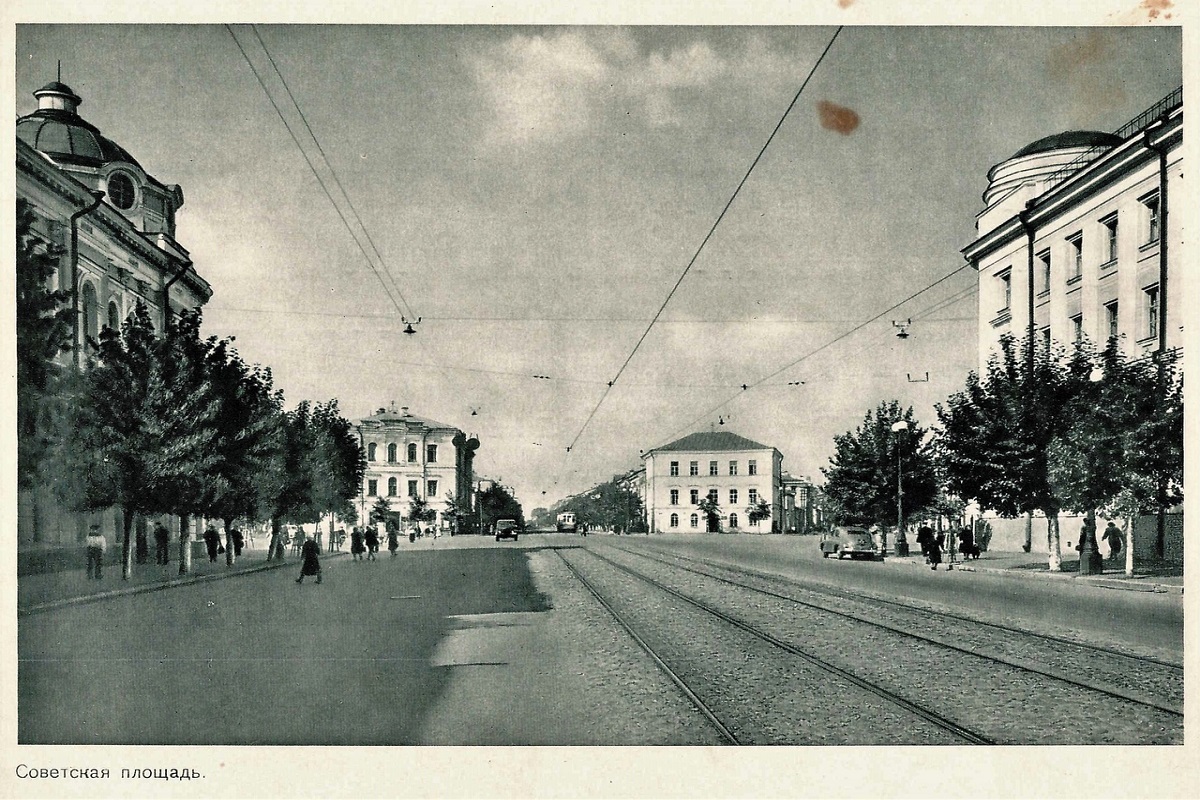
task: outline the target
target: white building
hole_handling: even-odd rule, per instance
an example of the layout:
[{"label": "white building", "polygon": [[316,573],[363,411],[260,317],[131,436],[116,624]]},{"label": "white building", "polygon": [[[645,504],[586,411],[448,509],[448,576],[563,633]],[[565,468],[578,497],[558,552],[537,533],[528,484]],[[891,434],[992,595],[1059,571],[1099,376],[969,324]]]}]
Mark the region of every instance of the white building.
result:
[{"label": "white building", "polygon": [[473,461],[479,442],[475,437],[469,439],[456,427],[411,414],[407,406],[397,410],[394,404],[354,423],[367,460],[360,500],[360,519],[366,521],[379,498],[384,498],[396,520],[407,520],[412,499],[423,499],[436,514],[436,526],[447,529],[454,521],[448,512],[451,500],[459,515],[470,515],[472,511]]},{"label": "white building", "polygon": [[[703,497],[714,497],[720,509],[720,528],[724,530],[768,533],[778,529],[782,515],[781,489],[782,455],[778,450],[729,432],[698,432],[644,453],[646,515],[651,532],[705,532],[707,523],[706,516],[697,507]],[[772,511],[769,520],[751,522],[748,511],[764,499]]]}]

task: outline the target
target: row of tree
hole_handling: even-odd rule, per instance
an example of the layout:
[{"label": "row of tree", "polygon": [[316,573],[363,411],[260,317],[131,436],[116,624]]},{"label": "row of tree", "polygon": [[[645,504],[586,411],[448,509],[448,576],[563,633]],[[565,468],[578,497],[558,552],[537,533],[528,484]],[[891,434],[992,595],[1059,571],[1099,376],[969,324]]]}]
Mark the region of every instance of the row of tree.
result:
[{"label": "row of tree", "polygon": [[585,526],[589,529],[608,530],[627,533],[644,531],[644,517],[642,500],[619,475],[612,479],[592,487],[585,491],[556,503],[545,514],[545,525],[555,524],[558,513],[569,511],[575,514],[577,524]]},{"label": "row of tree", "polygon": [[1156,548],[1162,554],[1162,510],[1182,502],[1183,458],[1183,378],[1172,352],[1136,359],[1127,358],[1115,337],[1100,352],[1081,343],[1068,353],[1005,337],[983,374],[970,373],[963,389],[936,406],[939,428],[926,430],[897,402],[884,403],[868,414],[857,430],[835,437],[835,452],[825,473],[824,493],[833,501],[836,521],[886,526],[896,521],[901,498],[905,518],[951,514],[967,501],[1006,517],[1026,516],[1025,551],[1029,551],[1032,514],[1040,511],[1048,520],[1049,569],[1062,569],[1058,517],[1062,511],[1086,515],[1084,537],[1094,537],[1096,513],[1125,520],[1127,570],[1132,570],[1132,517],[1157,511],[1160,520]]},{"label": "row of tree", "polygon": [[24,442],[19,470],[23,487],[49,484],[65,507],[82,513],[116,507],[122,511],[122,563],[126,579],[132,571],[131,533],[135,517],[173,515],[181,517],[180,571],[190,570],[189,518],[197,516],[224,521],[227,563],[232,563],[231,531],[234,520],[271,521],[272,534],[268,558],[282,556],[281,524],[314,522],[331,513],[352,521],[366,462],[351,424],[340,414],[336,400],[312,406],[306,401],[287,411],[269,369],[244,362],[228,340],[202,336],[200,311],[181,312],[157,332],[147,308],[140,300],[118,330],[106,326],[85,348],[84,370],[67,369],[57,357],[73,345],[65,293],[46,291],[60,253],[39,243],[32,234],[32,213],[18,204],[18,282],[19,424]]}]

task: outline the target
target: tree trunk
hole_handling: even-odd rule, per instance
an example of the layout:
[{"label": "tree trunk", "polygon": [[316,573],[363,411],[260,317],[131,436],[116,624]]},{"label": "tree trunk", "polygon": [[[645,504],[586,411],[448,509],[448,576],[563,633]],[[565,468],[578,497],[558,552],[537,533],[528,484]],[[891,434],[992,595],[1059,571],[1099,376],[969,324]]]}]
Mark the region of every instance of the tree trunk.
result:
[{"label": "tree trunk", "polygon": [[136,522],[136,554],[135,559],[137,564],[145,564],[148,559],[148,537],[144,518],[138,514]]},{"label": "tree trunk", "polygon": [[1062,560],[1059,521],[1057,512],[1046,514],[1048,529],[1047,537],[1049,553],[1048,558],[1048,567],[1050,572],[1062,572]]},{"label": "tree trunk", "polygon": [[188,515],[184,514],[179,516],[180,524],[180,542],[179,575],[187,574],[191,572],[192,555],[190,525],[190,519]]},{"label": "tree trunk", "polygon": [[226,561],[226,566],[232,566],[235,562],[235,557],[234,548],[231,531],[233,519],[226,518],[224,521]]},{"label": "tree trunk", "polygon": [[1125,560],[1125,573],[1128,577],[1132,577],[1134,573],[1133,528],[1132,518],[1127,515],[1123,521],[1124,532]]},{"label": "tree trunk", "polygon": [[133,510],[126,507],[122,509],[122,576],[123,580],[129,580],[132,574],[133,556],[133,549],[131,545],[131,537],[133,518]]},{"label": "tree trunk", "polygon": [[1025,531],[1023,547],[1023,551],[1027,553],[1031,552],[1032,540],[1032,511],[1025,514]]}]

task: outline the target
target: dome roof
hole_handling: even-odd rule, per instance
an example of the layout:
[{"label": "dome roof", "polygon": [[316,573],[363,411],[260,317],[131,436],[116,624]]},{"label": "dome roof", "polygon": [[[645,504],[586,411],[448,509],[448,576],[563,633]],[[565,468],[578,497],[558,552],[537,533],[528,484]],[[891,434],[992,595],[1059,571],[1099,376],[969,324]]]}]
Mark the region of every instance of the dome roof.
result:
[{"label": "dome roof", "polygon": [[17,137],[31,146],[61,163],[91,167],[99,167],[114,161],[129,163],[145,171],[141,166],[124,148],[102,135],[98,129],[78,115],[76,109],[82,100],[67,86],[59,82],[52,82],[33,94],[39,99],[39,109],[17,120]]},{"label": "dome roof", "polygon": [[1060,149],[1103,147],[1113,147],[1121,143],[1124,139],[1114,134],[1098,131],[1068,131],[1042,138],[1024,147],[1011,157],[1017,158]]}]

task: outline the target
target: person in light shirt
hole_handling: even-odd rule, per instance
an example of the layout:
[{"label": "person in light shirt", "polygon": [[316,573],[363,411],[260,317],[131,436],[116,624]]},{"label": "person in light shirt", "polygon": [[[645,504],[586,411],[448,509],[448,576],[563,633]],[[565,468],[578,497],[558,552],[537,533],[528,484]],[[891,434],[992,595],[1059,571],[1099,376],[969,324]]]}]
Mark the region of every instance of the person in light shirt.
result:
[{"label": "person in light shirt", "polygon": [[101,579],[103,560],[107,542],[101,533],[99,524],[92,524],[86,539],[87,553],[87,578]]}]

